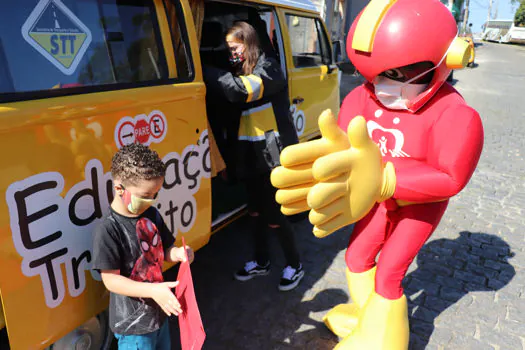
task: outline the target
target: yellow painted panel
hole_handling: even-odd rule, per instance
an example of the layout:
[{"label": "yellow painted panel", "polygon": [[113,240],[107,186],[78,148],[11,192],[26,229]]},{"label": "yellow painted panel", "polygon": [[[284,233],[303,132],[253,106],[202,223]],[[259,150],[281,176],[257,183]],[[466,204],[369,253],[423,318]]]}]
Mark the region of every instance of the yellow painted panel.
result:
[{"label": "yellow painted panel", "polygon": [[315,135],[318,133],[318,118],[322,111],[330,107],[336,116],[339,111],[339,94],[338,71],[327,74],[326,67],[321,67],[294,69],[290,72],[289,76],[291,83],[291,100],[298,97],[305,100],[300,104],[291,106],[292,113],[294,122],[298,131],[300,139],[306,139]]},{"label": "yellow painted panel", "polygon": [[7,104],[0,114],[0,146],[10,150],[3,159],[3,170],[0,174],[0,189],[6,201],[0,201],[0,282],[3,302],[12,349],[35,349],[47,346],[107,307],[107,293],[98,276],[90,271],[92,230],[108,209],[112,194],[109,172],[111,157],[121,144],[135,140],[147,144],[158,152],[167,164],[166,181],[160,193],[157,206],[169,228],[178,236],[184,235],[187,243],[197,249],[207,243],[210,234],[211,218],[211,191],[209,146],[207,136],[203,83],[179,84]]}]

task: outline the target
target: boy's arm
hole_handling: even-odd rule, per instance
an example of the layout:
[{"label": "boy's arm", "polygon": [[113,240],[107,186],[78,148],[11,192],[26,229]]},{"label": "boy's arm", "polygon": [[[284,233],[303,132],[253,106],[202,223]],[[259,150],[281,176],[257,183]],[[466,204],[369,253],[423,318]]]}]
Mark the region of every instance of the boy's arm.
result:
[{"label": "boy's arm", "polygon": [[102,280],[106,288],[111,292],[129,297],[142,298],[151,298],[157,303],[168,316],[172,314],[178,316],[182,311],[180,304],[172,291],[178,284],[178,282],[166,282],[160,283],[138,282],[121,275],[119,270],[102,270],[101,272]]},{"label": "boy's arm", "polygon": [[[159,212],[157,210],[156,224],[162,239],[162,241],[164,248],[164,260],[171,263],[182,262],[186,261],[184,250],[181,246],[180,248],[174,246],[175,240],[171,232],[166,225]],[[186,245],[187,255],[191,264],[194,258],[194,253],[191,247]]]},{"label": "boy's arm", "polygon": [[108,220],[104,220],[101,224],[96,227],[93,236],[93,256],[92,269],[100,271],[103,283],[110,292],[131,297],[142,298],[152,298],[162,309],[168,315],[174,314],[178,315],[181,311],[180,305],[171,289],[176,286],[178,282],[153,283],[137,282],[120,275],[121,263],[120,249],[121,245],[118,234],[118,229],[113,223]]},{"label": "boy's arm", "polygon": [[[176,263],[174,262],[185,262],[186,260],[186,255],[183,247],[179,247],[173,246],[169,248],[168,248],[167,252],[165,255],[165,261]],[[190,263],[192,263],[194,259],[194,253],[192,248],[186,245],[186,247],[185,245],[187,255]]]}]

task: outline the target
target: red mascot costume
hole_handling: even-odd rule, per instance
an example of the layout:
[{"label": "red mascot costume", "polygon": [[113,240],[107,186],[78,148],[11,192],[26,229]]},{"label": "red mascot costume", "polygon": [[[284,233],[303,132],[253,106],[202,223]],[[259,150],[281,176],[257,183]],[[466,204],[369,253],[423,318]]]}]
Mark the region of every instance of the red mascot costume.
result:
[{"label": "red mascot costume", "polygon": [[372,0],[353,23],[348,36],[347,51],[349,58],[367,82],[350,93],[343,102],[337,122],[328,110],[319,117],[322,139],[287,147],[281,154],[281,165],[272,172],[272,182],[279,190],[276,196],[283,212],[288,215],[310,210],[309,217],[317,237],[323,237],[349,224],[356,222],[346,254],[347,277],[352,303],[339,305],[330,310],[324,319],[327,326],[343,339],[337,349],[408,349],[409,331],[406,298],[403,294],[402,281],[410,264],[437,226],[448,204],[448,200],[464,188],[474,171],[480,156],[483,144],[483,127],[478,113],[466,104],[458,92],[445,81],[452,70],[466,66],[470,53],[468,44],[457,37],[457,26],[449,10],[437,0]]}]

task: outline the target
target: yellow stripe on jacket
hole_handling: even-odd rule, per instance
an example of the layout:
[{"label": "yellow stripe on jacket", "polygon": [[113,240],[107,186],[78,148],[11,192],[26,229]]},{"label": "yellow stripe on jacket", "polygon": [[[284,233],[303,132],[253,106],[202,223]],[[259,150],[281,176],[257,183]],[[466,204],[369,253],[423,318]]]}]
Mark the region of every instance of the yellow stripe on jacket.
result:
[{"label": "yellow stripe on jacket", "polygon": [[261,78],[255,75],[251,74],[247,76],[240,76],[241,79],[247,91],[248,95],[246,101],[247,103],[261,99],[263,96],[264,89],[264,85]]}]

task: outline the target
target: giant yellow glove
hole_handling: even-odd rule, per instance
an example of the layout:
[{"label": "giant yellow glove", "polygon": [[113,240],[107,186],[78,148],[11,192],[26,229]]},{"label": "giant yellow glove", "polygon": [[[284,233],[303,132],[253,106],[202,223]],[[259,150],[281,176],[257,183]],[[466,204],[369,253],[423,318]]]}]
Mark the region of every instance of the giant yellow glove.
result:
[{"label": "giant yellow glove", "polygon": [[392,163],[383,163],[380,151],[376,143],[369,138],[366,122],[363,117],[357,116],[349,123],[347,135],[351,145],[349,149],[327,155],[315,161],[313,168],[314,179],[319,182],[309,191],[307,198],[308,205],[311,209],[309,216],[310,221],[314,226],[314,236],[323,237],[362,218],[371,210],[375,203],[388,199],[393,195],[396,183],[395,170]]},{"label": "giant yellow glove", "polygon": [[316,182],[313,175],[312,168],[315,161],[321,157],[342,150],[349,149],[350,146],[347,135],[338,127],[336,119],[330,110],[325,110],[320,116],[318,121],[320,130],[322,137],[319,139],[290,146],[285,148],[281,154],[280,159],[282,166],[275,168],[271,175],[271,181],[274,186],[279,189],[276,195],[276,200],[281,206],[281,211],[286,215],[293,215],[310,209],[307,203],[307,196],[309,191]]}]

